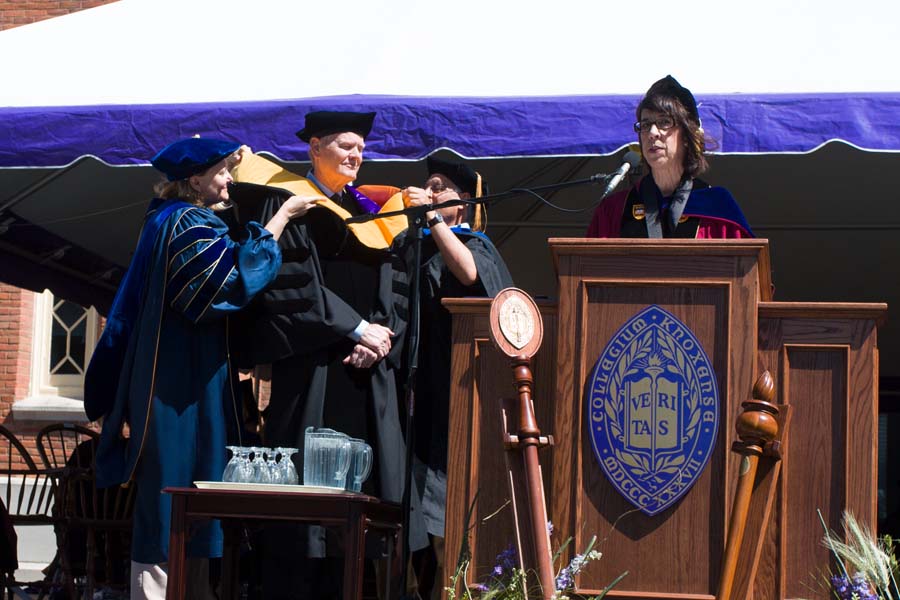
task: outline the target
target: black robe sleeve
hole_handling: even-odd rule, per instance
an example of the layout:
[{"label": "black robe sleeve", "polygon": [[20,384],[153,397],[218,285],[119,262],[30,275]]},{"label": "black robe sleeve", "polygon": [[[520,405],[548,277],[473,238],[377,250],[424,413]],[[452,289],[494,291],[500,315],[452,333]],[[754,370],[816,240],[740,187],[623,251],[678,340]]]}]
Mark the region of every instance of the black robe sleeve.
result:
[{"label": "black robe sleeve", "polygon": [[[279,241],[282,252],[282,266],[276,278],[254,301],[253,305],[236,317],[233,334],[235,358],[240,366],[268,363],[297,354],[309,354],[346,339],[364,317],[325,286],[319,253],[337,251],[350,234],[338,216],[324,208],[313,208],[305,216],[292,220],[285,229]],[[282,189],[245,183],[233,184],[230,196],[236,205],[236,220],[241,224],[251,220],[265,224],[292,193]]]},{"label": "black robe sleeve", "polygon": [[[460,297],[494,297],[500,290],[513,285],[512,278],[505,263],[494,245],[483,235],[456,233],[472,254],[476,267],[478,277],[474,284],[467,286],[460,283],[452,274],[443,259],[433,239],[428,238],[423,241],[423,259],[422,272],[423,298],[428,299],[438,299]],[[412,249],[406,253],[408,262],[412,261]]]},{"label": "black robe sleeve", "polygon": [[504,261],[495,246],[487,238],[477,235],[472,235],[463,240],[472,254],[475,261],[479,281],[484,291],[484,296],[494,298],[502,289],[513,286],[513,280]]}]

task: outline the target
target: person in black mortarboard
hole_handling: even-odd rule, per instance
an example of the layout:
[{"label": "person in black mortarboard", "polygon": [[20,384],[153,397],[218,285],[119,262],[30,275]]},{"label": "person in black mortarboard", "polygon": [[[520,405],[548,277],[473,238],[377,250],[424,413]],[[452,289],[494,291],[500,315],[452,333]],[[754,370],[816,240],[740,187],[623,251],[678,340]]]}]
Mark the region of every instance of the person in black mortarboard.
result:
[{"label": "person in black mortarboard", "polygon": [[[95,462],[98,488],[131,483],[136,489],[131,557],[131,598],[165,598],[171,502],[161,491],[164,487],[189,487],[197,480],[220,480],[225,466],[226,431],[234,434],[241,425],[231,420],[232,384],[228,363],[226,318],[248,304],[256,293],[274,279],[282,260],[277,241],[290,220],[305,213],[318,199],[291,197],[263,225],[248,222],[237,242],[219,215],[230,206],[230,172],[239,144],[200,137],[172,142],[150,161],[168,179],[157,186],[158,198],[151,202],[133,258],[123,278],[85,375],[84,408],[91,422],[104,418]],[[222,533],[218,523],[210,523],[196,531],[188,548],[189,556],[204,558],[222,556]],[[191,597],[207,598],[207,590],[191,591]],[[204,565],[199,562],[188,568],[192,574]],[[127,439],[121,435],[126,424],[131,430]]]},{"label": "person in black mortarboard", "polygon": [[708,169],[706,146],[711,143],[702,130],[697,103],[692,93],[669,74],[651,86],[637,107],[634,129],[638,135],[643,162],[651,172],[629,189],[606,198],[595,211],[587,233],[588,237],[673,238],[740,238],[753,237],[752,231],[732,195],[723,187],[713,187],[698,178]]},{"label": "person in black mortarboard", "polygon": [[365,141],[371,130],[375,116],[374,112],[363,113],[330,111],[317,111],[306,114],[304,128],[296,133],[298,137],[309,144],[309,156],[312,163],[312,168],[307,177],[315,183],[324,194],[353,214],[358,214],[367,208],[356,202],[352,202],[347,185],[356,179],[361,164]]},{"label": "person in black mortarboard", "polygon": [[[388,248],[369,245],[343,219],[348,215],[378,212],[379,207],[351,184],[357,177],[375,113],[320,111],[308,113],[297,136],[307,143],[312,167],[304,179],[283,171],[264,182],[269,185],[238,184],[234,193],[240,210],[250,206],[276,206],[281,191],[274,187],[290,179],[292,185],[310,187],[328,198],[293,226],[281,243],[285,258],[279,275],[259,300],[256,313],[241,326],[252,349],[245,364],[271,364],[271,396],[265,412],[265,444],[302,449],[294,458],[301,473],[305,432],[308,427],[327,427],[367,441],[374,451],[373,468],[361,491],[394,502],[401,502],[404,476],[404,444],[399,416],[395,369],[400,367],[406,312],[405,264]],[[282,526],[265,532],[262,590],[265,598],[340,598],[341,570],[339,541],[320,527],[297,528]],[[409,531],[411,548],[428,545],[423,523],[417,512]],[[246,181],[260,181],[248,174]]]},{"label": "person in black mortarboard", "polygon": [[[416,462],[415,481],[432,546],[415,557],[419,567],[419,593],[438,599],[446,579],[443,570],[443,546],[446,500],[451,344],[451,317],[441,299],[459,297],[493,297],[504,288],[512,286],[512,279],[499,252],[483,232],[485,221],[484,205],[475,203],[436,209],[426,213],[427,228],[423,242],[420,281],[421,330],[416,388],[415,439]],[[423,206],[458,199],[477,199],[487,191],[481,176],[467,164],[428,157],[426,166],[428,174],[423,187],[409,187],[403,191],[407,205]],[[410,240],[402,239],[396,243],[404,249],[408,264],[413,259]]]}]

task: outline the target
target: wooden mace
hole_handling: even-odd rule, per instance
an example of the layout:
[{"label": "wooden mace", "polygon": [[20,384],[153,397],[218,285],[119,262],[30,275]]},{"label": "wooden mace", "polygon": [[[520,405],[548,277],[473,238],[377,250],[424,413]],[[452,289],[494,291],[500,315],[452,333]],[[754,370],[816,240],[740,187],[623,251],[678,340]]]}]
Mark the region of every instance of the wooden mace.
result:
[{"label": "wooden mace", "polygon": [[742,403],[743,412],[739,416],[736,423],[736,430],[740,441],[733,442],[732,451],[742,455],[736,491],[732,509],[719,588],[716,596],[717,600],[730,600],[738,560],[746,523],[760,456],[764,453],[766,446],[776,439],[779,427],[777,421],[778,409],[772,402],[775,393],[773,380],[769,372],[765,370],[753,386],[752,400]]}]

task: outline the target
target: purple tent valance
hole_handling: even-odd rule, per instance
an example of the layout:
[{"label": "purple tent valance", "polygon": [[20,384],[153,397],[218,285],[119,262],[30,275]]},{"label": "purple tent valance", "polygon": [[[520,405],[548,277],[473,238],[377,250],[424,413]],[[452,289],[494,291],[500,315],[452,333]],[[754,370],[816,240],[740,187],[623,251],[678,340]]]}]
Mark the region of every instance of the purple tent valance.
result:
[{"label": "purple tent valance", "polygon": [[[631,128],[638,96],[491,97],[487,98],[375,96],[356,95],[294,100],[194,104],[0,108],[0,167],[52,167],[66,165],[88,154],[114,165],[146,164],[157,150],[173,140],[198,134],[235,140],[288,161],[306,160],[306,145],[294,136],[308,111],[325,109],[373,111],[379,112],[366,149],[366,159],[418,159],[443,146],[469,157],[600,155],[611,153],[636,140]],[[805,95],[698,95],[705,132],[719,143],[718,153],[806,152],[836,138],[868,150],[900,151],[900,92]]]}]

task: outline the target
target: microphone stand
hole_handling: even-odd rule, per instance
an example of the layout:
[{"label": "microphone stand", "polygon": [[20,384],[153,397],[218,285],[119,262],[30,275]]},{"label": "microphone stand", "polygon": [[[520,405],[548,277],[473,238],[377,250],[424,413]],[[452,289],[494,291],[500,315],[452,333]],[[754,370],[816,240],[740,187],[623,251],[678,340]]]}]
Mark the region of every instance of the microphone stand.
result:
[{"label": "microphone stand", "polygon": [[410,552],[409,534],[414,448],[415,385],[417,376],[420,330],[420,287],[419,283],[422,259],[422,248],[425,213],[446,207],[475,204],[484,204],[529,192],[549,191],[587,184],[605,182],[612,178],[611,174],[598,174],[587,178],[524,189],[514,189],[473,199],[455,199],[436,204],[408,207],[404,209],[379,213],[362,214],[345,219],[345,223],[362,223],[393,216],[406,215],[410,218],[407,239],[413,240],[413,266],[409,281],[409,318],[406,353],[408,366],[405,387],[406,425],[404,487],[401,504],[402,517],[401,576],[400,584],[401,600],[414,600],[406,593]]},{"label": "microphone stand", "polygon": [[408,298],[409,308],[408,331],[406,345],[407,371],[404,391],[406,412],[405,419],[406,446],[405,450],[404,483],[401,505],[401,549],[400,566],[401,570],[400,587],[400,600],[414,600],[406,594],[410,553],[409,535],[413,461],[415,440],[414,435],[415,392],[418,363],[418,352],[420,333],[420,278],[422,246],[424,235],[425,214],[437,207],[465,204],[463,200],[452,200],[438,205],[414,206],[400,210],[381,213],[359,215],[346,219],[345,223],[361,223],[391,216],[404,215],[410,217],[407,238],[412,240],[413,248],[413,267],[409,279],[409,293]]},{"label": "microphone stand", "polygon": [[357,215],[346,219],[344,223],[363,223],[378,219],[396,216],[421,214],[424,219],[424,213],[446,207],[463,205],[486,204],[499,200],[527,193],[535,193],[545,191],[553,191],[586,184],[597,184],[607,182],[613,174],[597,174],[590,177],[529,188],[515,188],[499,193],[486,195],[473,199],[462,199],[450,200],[440,203],[424,206],[413,206],[403,209],[392,211]]},{"label": "microphone stand", "polygon": [[420,328],[420,287],[419,283],[422,259],[422,246],[424,232],[425,210],[414,211],[410,218],[409,235],[412,235],[414,268],[409,278],[409,331],[407,337],[407,373],[405,394],[406,398],[406,438],[404,480],[404,487],[401,506],[402,514],[402,538],[400,593],[402,598],[412,600],[407,593],[408,572],[411,550],[409,546],[409,533],[415,433],[414,419],[415,413],[415,393],[419,350]]}]

